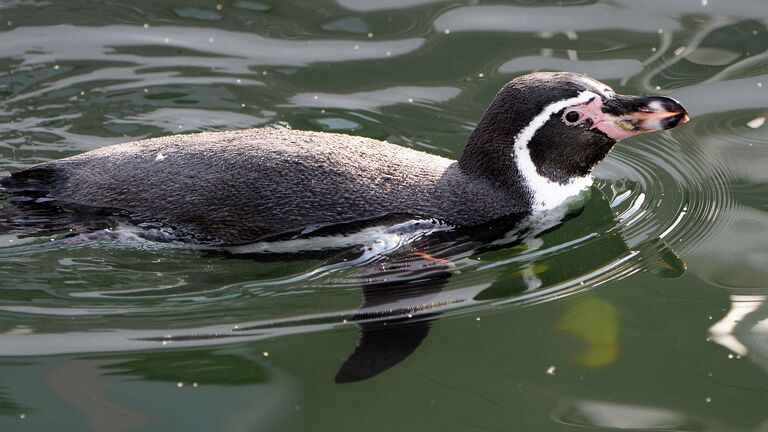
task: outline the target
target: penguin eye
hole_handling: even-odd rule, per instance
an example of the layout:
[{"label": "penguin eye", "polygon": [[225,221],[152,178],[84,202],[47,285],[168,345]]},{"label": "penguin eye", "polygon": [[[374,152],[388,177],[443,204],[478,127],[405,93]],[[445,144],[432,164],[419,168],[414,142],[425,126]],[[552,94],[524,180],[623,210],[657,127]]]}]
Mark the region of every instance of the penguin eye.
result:
[{"label": "penguin eye", "polygon": [[580,111],[576,110],[569,110],[564,114],[563,118],[566,124],[573,125],[578,123],[582,120],[583,116],[583,115]]}]

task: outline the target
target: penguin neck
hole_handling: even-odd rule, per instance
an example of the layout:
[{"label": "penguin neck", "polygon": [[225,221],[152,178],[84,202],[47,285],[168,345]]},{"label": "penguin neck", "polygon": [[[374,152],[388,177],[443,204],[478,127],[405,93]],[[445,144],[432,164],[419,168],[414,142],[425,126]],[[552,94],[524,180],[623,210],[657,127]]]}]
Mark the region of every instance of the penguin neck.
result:
[{"label": "penguin neck", "polygon": [[460,170],[465,174],[469,176],[482,179],[501,189],[507,190],[517,196],[529,196],[530,192],[522,177],[514,155],[515,132],[506,128],[500,128],[498,124],[504,124],[503,119],[499,122],[494,121],[492,117],[486,114],[477,125],[469,137],[458,163]]},{"label": "penguin neck", "polygon": [[521,119],[500,108],[498,103],[493,103],[470,136],[459,160],[459,167],[467,175],[485,178],[497,187],[525,200],[525,204],[535,211],[552,209],[589,186],[592,181],[588,173],[582,176],[565,176],[550,178],[540,173],[536,164],[532,159],[529,145],[538,131],[552,114],[569,105],[582,102],[591,97],[592,93],[584,92],[575,97],[548,104],[533,119]]}]

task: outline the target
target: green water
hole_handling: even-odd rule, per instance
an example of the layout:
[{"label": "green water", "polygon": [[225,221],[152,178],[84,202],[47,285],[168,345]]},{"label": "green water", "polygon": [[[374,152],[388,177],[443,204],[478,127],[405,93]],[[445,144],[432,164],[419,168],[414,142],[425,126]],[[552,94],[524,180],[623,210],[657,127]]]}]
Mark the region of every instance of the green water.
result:
[{"label": "green water", "polygon": [[431,316],[416,314],[414,326],[431,319],[431,330],[410,356],[375,376],[350,383],[335,384],[335,375],[359,342],[359,326],[343,320],[361,304],[360,267],[326,258],[259,260],[180,248],[118,235],[83,243],[13,235],[0,235],[0,431],[193,431],[471,431],[681,430],[766,431],[768,426],[768,128],[768,7],[764,0],[512,1],[506,3],[417,0],[255,1],[187,2],[1,1],[0,6],[0,174],[115,143],[170,134],[264,126],[339,132],[376,138],[454,158],[497,89],[514,76],[535,70],[565,70],[588,73],[622,93],[671,95],[688,107],[693,120],[682,128],[623,141],[595,173],[596,182],[580,213],[534,239],[456,256],[450,278],[429,300]]}]

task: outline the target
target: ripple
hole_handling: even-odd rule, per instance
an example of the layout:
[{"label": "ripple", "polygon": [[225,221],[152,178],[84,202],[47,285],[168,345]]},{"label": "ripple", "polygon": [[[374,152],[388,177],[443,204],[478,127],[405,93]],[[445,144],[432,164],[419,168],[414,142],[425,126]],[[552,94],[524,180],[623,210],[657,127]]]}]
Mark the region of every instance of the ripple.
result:
[{"label": "ripple", "polygon": [[[476,237],[453,227],[429,233],[368,233],[364,242],[343,239],[344,246],[314,254],[284,256],[256,250],[210,250],[148,239],[129,230],[79,241],[63,233],[42,237],[0,236],[0,309],[10,318],[0,334],[0,356],[86,352],[109,352],[234,343],[397,321],[419,324],[436,319],[465,319],[477,314],[556,301],[643,272],[671,279],[685,273],[685,260],[715,233],[729,227],[737,205],[759,205],[765,182],[756,185],[760,160],[751,176],[734,172],[719,150],[764,145],[763,126],[747,126],[764,115],[764,53],[744,59],[702,43],[713,31],[731,26],[734,15],[752,16],[756,3],[736,0],[726,7],[714,1],[709,10],[719,17],[688,38],[690,6],[654,0],[651,7],[637,8],[630,0],[602,3],[573,1],[560,8],[553,2],[517,1],[515,5],[434,5],[432,0],[401,2],[338,0],[343,13],[334,15],[332,6],[303,23],[283,22],[267,4],[239,1],[233,6],[248,9],[256,33],[213,28],[231,19],[227,6],[221,13],[192,7],[167,8],[147,29],[140,23],[93,26],[69,25],[22,27],[3,32],[0,39],[2,158],[7,167],[56,158],[93,148],[155,134],[238,128],[277,123],[301,128],[345,130],[454,156],[472,123],[508,75],[536,69],[569,69],[653,91],[652,81],[667,82],[696,118],[684,128],[620,144],[598,171],[594,188],[566,212]],[[697,63],[717,66],[714,71],[700,67],[688,74]],[[349,11],[373,12],[362,17]]]}]

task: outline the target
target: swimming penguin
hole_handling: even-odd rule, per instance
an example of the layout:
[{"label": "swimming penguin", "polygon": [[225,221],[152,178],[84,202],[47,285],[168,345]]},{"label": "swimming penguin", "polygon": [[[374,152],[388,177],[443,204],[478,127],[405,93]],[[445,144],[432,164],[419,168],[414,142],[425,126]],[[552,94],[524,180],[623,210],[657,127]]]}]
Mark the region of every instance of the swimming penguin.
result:
[{"label": "swimming penguin", "polygon": [[689,120],[686,110],[672,98],[616,95],[609,86],[575,73],[534,73],[516,78],[503,86],[472,133],[458,161],[367,138],[337,134],[266,128],[162,137],[106,147],[69,158],[43,163],[0,180],[0,184],[11,197],[65,209],[120,212],[141,223],[160,223],[190,234],[194,238],[221,244],[243,244],[315,227],[398,214],[437,219],[455,225],[472,226],[510,215],[552,209],[591,184],[590,173],[618,141],[641,133],[672,128]]}]

